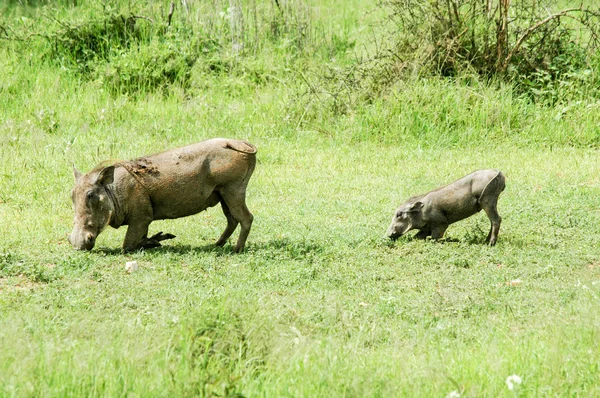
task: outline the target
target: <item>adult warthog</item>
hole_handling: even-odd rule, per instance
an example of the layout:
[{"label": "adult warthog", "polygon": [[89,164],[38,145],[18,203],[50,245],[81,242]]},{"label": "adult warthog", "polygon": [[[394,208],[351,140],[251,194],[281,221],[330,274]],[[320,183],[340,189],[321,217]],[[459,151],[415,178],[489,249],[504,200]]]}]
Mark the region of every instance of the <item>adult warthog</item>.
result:
[{"label": "adult warthog", "polygon": [[222,247],[240,223],[241,230],[234,252],[242,251],[251,228],[253,217],[245,203],[247,185],[255,167],[257,150],[255,146],[245,141],[217,138],[129,161],[106,166],[99,166],[85,175],[74,169],[75,185],[71,194],[74,207],[74,227],[68,239],[76,249],[91,250],[94,246],[98,235],[108,225],[117,228],[123,225],[128,225],[122,249],[127,251],[160,246],[160,241],[175,238],[170,234],[157,233],[151,237],[147,236],[149,224],[154,220],[179,218],[195,214],[220,203],[227,220],[227,226],[216,244]]}]

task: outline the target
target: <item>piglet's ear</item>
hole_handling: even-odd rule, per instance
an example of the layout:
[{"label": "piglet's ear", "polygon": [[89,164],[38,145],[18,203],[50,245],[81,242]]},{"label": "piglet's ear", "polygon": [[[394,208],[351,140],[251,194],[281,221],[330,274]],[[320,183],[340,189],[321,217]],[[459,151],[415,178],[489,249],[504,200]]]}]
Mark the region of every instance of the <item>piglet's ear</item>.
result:
[{"label": "piglet's ear", "polygon": [[420,211],[423,207],[424,205],[423,203],[419,201],[414,203],[409,210],[411,212],[416,212]]},{"label": "piglet's ear", "polygon": [[73,164],[73,169],[74,177],[76,181],[80,179],[82,175],[82,173],[77,170]]},{"label": "piglet's ear", "polygon": [[103,186],[113,183],[114,179],[114,166],[110,166],[103,168],[99,173],[96,182],[96,183]]}]

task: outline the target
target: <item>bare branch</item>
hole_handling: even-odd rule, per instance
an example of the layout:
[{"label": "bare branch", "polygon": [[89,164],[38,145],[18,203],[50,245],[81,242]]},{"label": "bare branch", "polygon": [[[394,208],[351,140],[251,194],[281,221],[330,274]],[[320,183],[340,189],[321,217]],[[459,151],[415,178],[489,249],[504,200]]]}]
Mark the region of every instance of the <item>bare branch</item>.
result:
[{"label": "bare branch", "polygon": [[172,25],[171,24],[172,16],[174,11],[175,5],[174,1],[173,3],[172,1],[170,5],[170,10],[168,16],[168,26]]},{"label": "bare branch", "polygon": [[577,11],[583,11],[581,6],[578,8],[572,8],[563,10],[557,13],[551,15],[544,19],[539,21],[534,25],[528,28],[519,38],[515,44],[515,45],[508,54],[503,63],[500,71],[503,72],[507,69],[509,63],[514,54],[531,33],[541,26],[570,12]]},{"label": "bare branch", "polygon": [[139,19],[144,19],[149,21],[153,23],[155,23],[155,21],[151,18],[146,16],[140,15],[131,15],[132,18]]},{"label": "bare branch", "polygon": [[189,14],[189,8],[186,0],[181,0],[181,2],[186,11],[187,14]]}]

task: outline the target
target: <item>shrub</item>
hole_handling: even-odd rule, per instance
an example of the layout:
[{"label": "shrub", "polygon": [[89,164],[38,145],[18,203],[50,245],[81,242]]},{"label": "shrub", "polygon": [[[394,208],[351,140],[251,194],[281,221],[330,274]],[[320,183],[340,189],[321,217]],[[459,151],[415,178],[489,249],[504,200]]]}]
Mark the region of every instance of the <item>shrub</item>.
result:
[{"label": "shrub", "polygon": [[51,59],[57,61],[70,69],[76,70],[83,75],[89,74],[98,60],[108,60],[113,52],[129,48],[132,43],[139,42],[141,35],[136,23],[137,19],[135,16],[114,15],[108,15],[103,18],[86,21],[77,25],[63,21],[59,21],[60,29],[48,37],[51,47],[47,55]]},{"label": "shrub", "polygon": [[[397,27],[393,51],[397,56],[408,61],[420,61],[420,68],[445,76],[452,76],[468,68],[482,75],[504,74],[521,76],[542,70],[549,71],[564,70],[566,66],[580,67],[585,61],[585,56],[594,52],[598,47],[598,11],[579,7],[549,12],[557,6],[556,0],[523,0],[511,3],[507,0],[433,0],[425,3],[415,0],[388,0],[380,4],[389,10],[390,18]],[[581,37],[583,31],[588,34]]]},{"label": "shrub", "polygon": [[213,50],[213,43],[209,41],[205,42],[200,40],[194,42],[177,40],[167,41],[155,39],[149,44],[137,45],[122,51],[114,53],[107,62],[100,63],[95,66],[92,74],[94,79],[114,94],[123,93],[133,94],[139,92],[147,92],[159,89],[163,90],[174,83],[186,89],[189,85],[189,81],[192,69],[201,56],[205,56]]},{"label": "shrub", "polygon": [[562,100],[571,94],[597,95],[596,91],[581,88],[598,80],[597,51],[600,43],[600,9],[579,7],[549,11],[557,8],[558,0],[523,0],[511,2],[506,0],[383,0],[378,3],[387,16],[386,28],[371,52],[359,58],[351,68],[322,74],[321,84],[330,96],[333,109],[338,112],[352,108],[355,101],[371,101],[396,82],[412,76],[438,76],[454,78],[467,75],[477,75],[478,79],[510,82],[519,94],[525,94],[534,100],[552,104]]}]

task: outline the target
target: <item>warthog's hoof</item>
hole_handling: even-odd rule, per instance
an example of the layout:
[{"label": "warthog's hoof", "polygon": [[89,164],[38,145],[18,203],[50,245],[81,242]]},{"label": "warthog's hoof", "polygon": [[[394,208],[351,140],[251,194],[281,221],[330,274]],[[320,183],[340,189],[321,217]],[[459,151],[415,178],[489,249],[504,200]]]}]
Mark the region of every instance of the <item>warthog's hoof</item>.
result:
[{"label": "warthog's hoof", "polygon": [[141,249],[148,249],[152,248],[159,247],[161,246],[160,242],[164,240],[172,239],[176,237],[175,235],[167,233],[168,234],[163,234],[162,231],[157,233],[149,238],[146,238],[142,240],[139,245],[140,250]]}]

